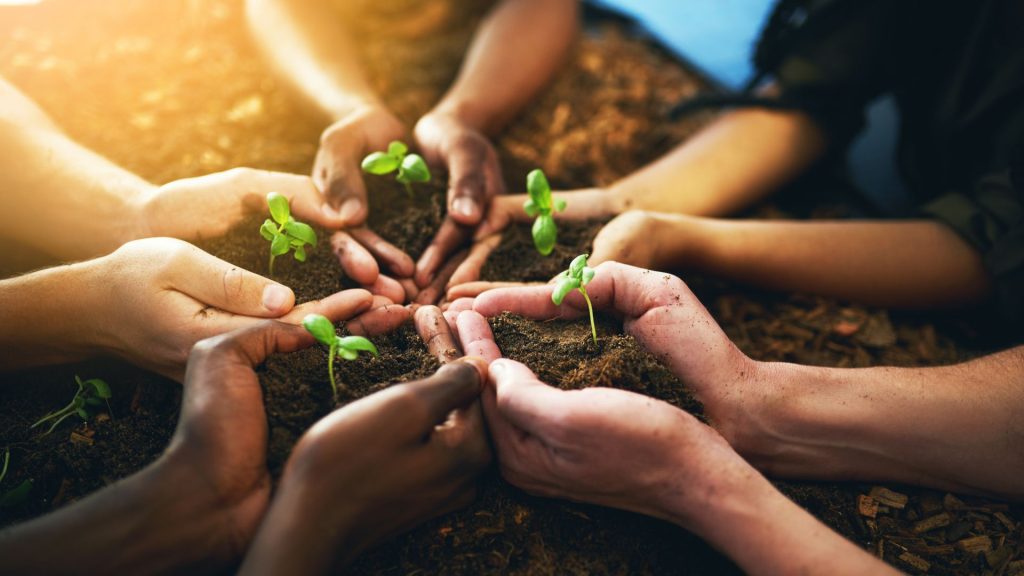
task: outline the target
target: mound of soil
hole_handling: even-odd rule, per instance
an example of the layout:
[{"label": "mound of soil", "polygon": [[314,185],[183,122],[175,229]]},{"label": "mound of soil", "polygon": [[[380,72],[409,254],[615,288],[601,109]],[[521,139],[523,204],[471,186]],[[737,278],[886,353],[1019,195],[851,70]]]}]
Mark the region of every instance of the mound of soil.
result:
[{"label": "mound of soil", "polygon": [[[75,139],[157,183],[243,165],[305,173],[311,169],[319,134],[326,123],[276,81],[246,35],[241,0],[94,0],[53,0],[36,7],[0,8],[0,73],[37,100]],[[530,497],[504,483],[493,470],[480,479],[480,497],[471,507],[435,520],[363,555],[349,571],[358,574],[601,574],[730,573],[736,569],[703,542],[667,523],[615,510]],[[33,485],[24,502],[0,509],[0,527],[45,514],[137,471],[162,453],[178,418],[179,385],[115,361],[96,362],[0,375],[0,450],[10,448],[11,464],[0,494],[31,478]],[[496,141],[509,191],[518,191],[529,169],[543,167],[556,189],[609,185],[692,134],[709,116],[669,122],[663,112],[702,88],[700,81],[656,48],[614,26],[598,26],[583,34],[564,72]],[[899,315],[819,298],[766,294],[704,278],[686,278],[734,341],[753,358],[835,366],[925,366],[955,362],[985,351],[961,329],[943,318]],[[836,530],[900,568],[911,572],[1021,574],[1021,509],[1000,502],[903,487],[828,483],[779,483],[786,493]],[[652,395],[700,415],[700,406],[677,380],[608,318],[600,318],[598,346],[593,345],[585,322],[536,322],[504,315],[493,320],[495,335],[505,354],[532,366],[545,380],[558,387],[613,386]],[[359,47],[375,65],[371,77],[390,107],[409,125],[432,105],[452,80],[472,31],[473,16],[462,31],[396,51],[369,41]],[[271,432],[269,460],[276,475],[301,432],[334,407],[326,372],[326,351],[316,347],[271,359],[259,370]],[[371,227],[415,257],[421,252],[443,218],[444,174],[417,189],[412,200],[389,177],[370,177]],[[383,355],[338,365],[341,405],[392,384],[428,376],[437,366],[409,326],[374,340]],[[561,225],[559,245],[551,258],[537,258],[527,226],[510,228],[483,272],[486,279],[544,281],[563,269],[573,256],[587,251],[600,223]],[[66,403],[74,392],[74,375],[107,379],[113,388],[112,417],[71,422],[44,436],[28,427],[43,414]],[[320,229],[320,244],[304,265],[281,257],[276,279],[294,288],[299,301],[321,298],[347,285],[330,249],[329,236]],[[218,256],[257,273],[266,273],[268,246],[257,232],[262,216],[201,245]]]}]

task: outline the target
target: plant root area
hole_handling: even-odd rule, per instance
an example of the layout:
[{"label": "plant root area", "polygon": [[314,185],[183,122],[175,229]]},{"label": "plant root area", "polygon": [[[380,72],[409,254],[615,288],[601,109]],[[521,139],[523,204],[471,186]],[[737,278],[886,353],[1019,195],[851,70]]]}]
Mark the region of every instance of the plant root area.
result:
[{"label": "plant root area", "polygon": [[[0,23],[0,73],[38,102],[73,138],[156,183],[242,166],[309,173],[325,121],[277,79],[257,52],[245,28],[241,0],[54,0],[35,7],[5,8]],[[363,555],[348,571],[357,574],[720,574],[738,570],[699,539],[665,522],[611,509],[532,497],[506,484],[493,467],[480,481],[480,497],[466,509],[438,518]],[[177,422],[181,393],[180,385],[116,361],[101,360],[3,375],[0,390],[0,450],[10,447],[11,465],[0,494],[31,478],[33,486],[24,502],[0,509],[0,527],[50,513],[144,467],[163,451]],[[527,170],[543,167],[556,189],[607,185],[652,160],[692,134],[709,115],[669,122],[666,112],[674,103],[703,89],[701,82],[667,55],[613,23],[588,25],[562,74],[496,141],[509,191],[521,191]],[[831,366],[927,366],[961,361],[985,351],[985,346],[960,320],[904,315],[798,294],[768,294],[711,279],[683,275],[733,340],[752,358]],[[1023,574],[1021,509],[1006,503],[909,487],[837,483],[779,482],[780,489],[832,528],[903,571],[933,574]],[[491,320],[496,338],[506,356],[528,363],[547,383],[567,389],[594,385],[619,387],[658,397],[700,416],[702,407],[679,381],[609,318],[598,318],[599,343],[593,345],[586,322],[536,322],[508,315]],[[408,46],[370,40],[361,44],[374,84],[398,116],[410,125],[436,101],[453,79],[472,32],[473,21],[462,29]],[[270,427],[269,465],[276,476],[302,431],[335,407],[325,371],[326,351],[316,347],[272,359],[259,369]],[[369,177],[372,227],[415,257],[425,248],[444,215],[444,174],[410,201],[403,188],[387,179]],[[340,405],[396,383],[428,376],[438,367],[410,325],[374,340],[382,354],[339,365]],[[536,257],[527,227],[510,229],[483,273],[490,280],[547,280],[589,247],[600,222],[561,226],[558,250],[546,260]],[[74,394],[74,374],[108,381],[114,392],[111,416],[66,423],[46,437],[28,426]],[[299,301],[320,298],[348,286],[321,230],[321,242],[305,264],[279,258],[276,279],[294,288]],[[262,216],[244,224],[225,237],[198,243],[206,250],[254,272],[266,274],[266,244],[257,232]],[[765,205],[753,217],[777,215],[779,208]],[[28,255],[19,270],[45,263]]]}]

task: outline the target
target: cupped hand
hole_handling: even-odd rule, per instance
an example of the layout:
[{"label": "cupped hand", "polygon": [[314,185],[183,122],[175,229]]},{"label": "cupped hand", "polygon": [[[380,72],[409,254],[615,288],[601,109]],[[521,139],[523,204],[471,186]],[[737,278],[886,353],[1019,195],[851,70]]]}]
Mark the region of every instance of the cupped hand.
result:
[{"label": "cupped hand", "polygon": [[470,239],[474,229],[482,222],[491,199],[504,193],[504,185],[496,152],[486,135],[451,115],[434,111],[420,119],[415,128],[415,137],[424,157],[430,164],[446,167],[449,175],[446,218],[436,236],[417,262],[415,280],[420,289],[429,286],[450,255]]},{"label": "cupped hand", "polygon": [[[729,426],[732,420],[742,414],[744,398],[750,390],[758,366],[733,344],[698,299],[678,277],[614,262],[606,262],[595,267],[596,275],[586,288],[595,309],[610,312],[622,318],[625,332],[634,336],[641,345],[659,359],[699,397],[716,426]],[[576,318],[588,315],[583,296],[574,290],[559,307],[550,300],[555,285],[548,284],[518,288],[501,288],[484,292],[475,298],[473,310],[489,318],[507,311],[535,319]]]},{"label": "cupped hand", "polygon": [[289,288],[221,260],[185,242],[167,238],[151,238],[127,243],[112,254],[89,262],[83,288],[88,301],[85,307],[92,345],[98,352],[114,354],[143,367],[179,380],[183,377],[188,352],[196,341],[258,323],[261,318],[276,318],[297,325],[307,313],[319,313],[331,318],[348,318],[373,307],[372,295],[360,289],[340,292],[324,299],[295,306],[293,293]]},{"label": "cupped hand", "polygon": [[343,407],[317,423],[301,438],[287,464],[277,494],[242,567],[242,574],[293,572],[300,573],[326,573],[331,566],[347,563],[364,549],[438,515],[466,505],[475,497],[477,476],[491,460],[478,399],[482,382],[486,375],[486,364],[478,359],[462,359],[444,365],[435,375],[420,381],[396,385]]},{"label": "cupped hand", "polygon": [[209,238],[223,235],[247,216],[268,213],[266,194],[276,192],[289,199],[292,213],[298,220],[330,229],[341,227],[344,221],[339,212],[324,201],[309,177],[299,175],[243,168],[235,168],[228,171],[174,181],[155,188],[140,199],[140,228],[138,237],[171,237],[186,240]]},{"label": "cupped hand", "polygon": [[458,314],[458,333],[465,351],[491,361],[483,397],[485,417],[502,473],[509,482],[533,494],[592,503],[646,514],[689,526],[695,516],[708,512],[707,504],[717,488],[755,473],[718,433],[689,414],[660,400],[622,390],[603,388],[563,391],[543,383],[526,365],[502,358],[485,317],[472,310]]}]

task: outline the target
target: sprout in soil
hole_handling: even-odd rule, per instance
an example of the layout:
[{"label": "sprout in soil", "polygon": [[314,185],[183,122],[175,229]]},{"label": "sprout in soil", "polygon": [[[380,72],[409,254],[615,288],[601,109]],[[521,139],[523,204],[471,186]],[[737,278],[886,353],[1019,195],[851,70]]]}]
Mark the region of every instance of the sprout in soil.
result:
[{"label": "sprout in soil", "polygon": [[[16,487],[0,495],[0,508],[7,508],[19,504],[25,499],[33,484],[31,479],[26,479]],[[2,467],[0,471],[0,483],[6,477],[10,456],[10,448],[6,447]]]},{"label": "sprout in soil", "polygon": [[341,337],[337,336],[333,325],[326,317],[316,314],[309,314],[303,320],[302,324],[305,329],[312,334],[317,341],[329,348],[328,362],[330,383],[335,397],[337,396],[337,387],[333,369],[334,359],[336,355],[346,360],[355,360],[359,355],[360,350],[372,353],[375,357],[379,357],[379,353],[372,342],[362,336],[351,336]]},{"label": "sprout in soil", "polygon": [[294,250],[294,258],[298,261],[303,263],[306,259],[306,245],[314,247],[318,241],[314,231],[309,225],[297,221],[291,216],[288,199],[275,191],[267,194],[266,200],[270,211],[271,219],[267,219],[260,228],[260,233],[270,244],[270,253],[268,271],[272,277],[275,258]]},{"label": "sprout in soil", "polygon": [[539,169],[535,169],[527,175],[527,187],[529,198],[524,204],[524,209],[527,215],[535,218],[532,231],[535,247],[541,255],[546,256],[551,253],[555,245],[557,237],[557,229],[552,213],[563,211],[567,205],[564,200],[553,201],[549,184],[544,173]]},{"label": "sprout in soil", "polygon": [[585,287],[594,278],[595,270],[587,266],[588,253],[576,257],[571,263],[568,269],[560,273],[556,281],[556,286],[552,296],[552,301],[557,305],[561,305],[565,297],[573,290],[578,290],[583,296],[587,304],[594,343],[597,344],[596,327],[592,305]]},{"label": "sprout in soil", "polygon": [[431,175],[426,163],[420,155],[407,153],[409,148],[401,141],[391,141],[386,152],[374,152],[365,157],[361,165],[363,171],[377,175],[385,175],[397,171],[396,180],[404,185],[409,196],[413,197],[412,182],[427,182],[431,181]]},{"label": "sprout in soil", "polygon": [[59,424],[69,417],[77,415],[84,421],[88,420],[91,415],[89,410],[93,407],[100,406],[106,403],[108,409],[108,413],[112,415],[112,411],[109,404],[111,393],[109,386],[105,381],[98,379],[83,380],[76,374],[75,379],[78,386],[76,393],[69,404],[59,410],[51,412],[34,423],[30,428],[35,428],[47,422],[52,422],[44,435],[51,433]]}]

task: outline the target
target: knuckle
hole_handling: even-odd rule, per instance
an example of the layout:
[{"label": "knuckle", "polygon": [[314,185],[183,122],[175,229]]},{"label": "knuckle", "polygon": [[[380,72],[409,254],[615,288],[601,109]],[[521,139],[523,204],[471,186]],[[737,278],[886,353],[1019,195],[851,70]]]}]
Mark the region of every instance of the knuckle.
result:
[{"label": "knuckle", "polygon": [[242,295],[246,287],[246,274],[238,267],[232,266],[223,272],[222,279],[222,283],[225,299],[229,301],[234,299]]}]

